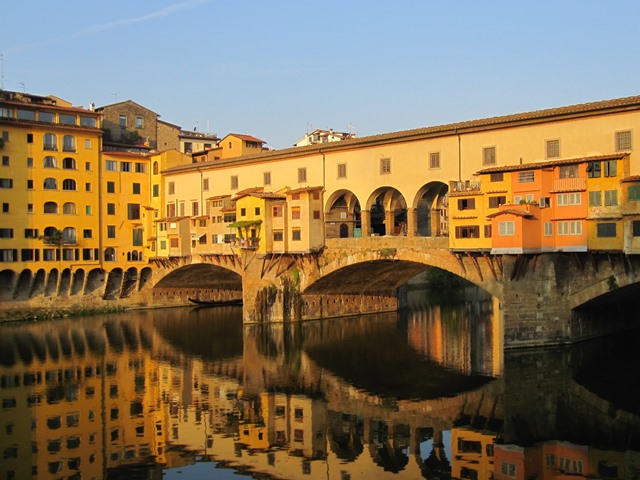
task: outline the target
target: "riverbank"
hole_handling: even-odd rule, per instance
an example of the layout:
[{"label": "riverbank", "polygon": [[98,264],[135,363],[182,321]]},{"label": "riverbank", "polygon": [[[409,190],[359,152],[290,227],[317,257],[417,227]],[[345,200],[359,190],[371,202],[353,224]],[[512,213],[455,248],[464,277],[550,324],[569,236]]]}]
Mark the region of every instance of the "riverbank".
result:
[{"label": "riverbank", "polygon": [[13,309],[9,309],[0,311],[0,323],[27,321],[32,321],[47,320],[59,318],[79,317],[84,316],[90,316],[109,313],[115,313],[124,312],[127,308],[120,306],[110,306],[108,307],[82,308],[69,308],[65,309],[53,308]]}]

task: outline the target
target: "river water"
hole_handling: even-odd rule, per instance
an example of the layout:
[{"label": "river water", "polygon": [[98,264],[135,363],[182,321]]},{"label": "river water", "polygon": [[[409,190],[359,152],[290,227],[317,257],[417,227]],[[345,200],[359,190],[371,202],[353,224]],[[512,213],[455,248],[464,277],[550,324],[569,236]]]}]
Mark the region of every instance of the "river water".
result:
[{"label": "river water", "polygon": [[408,311],[301,323],[242,327],[241,307],[179,308],[0,326],[0,479],[231,479],[241,474],[255,478],[325,479],[394,478],[520,479],[593,477],[607,479],[640,478],[640,392],[637,332],[563,348],[502,352],[496,306],[490,299],[470,297],[445,303],[421,292],[412,292]]}]

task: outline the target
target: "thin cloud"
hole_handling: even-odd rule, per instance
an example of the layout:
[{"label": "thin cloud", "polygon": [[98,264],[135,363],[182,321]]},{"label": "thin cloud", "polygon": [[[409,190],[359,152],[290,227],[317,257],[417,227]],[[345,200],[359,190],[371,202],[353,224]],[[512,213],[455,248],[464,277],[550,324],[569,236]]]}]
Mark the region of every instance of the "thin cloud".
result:
[{"label": "thin cloud", "polygon": [[101,32],[122,26],[145,22],[154,19],[168,16],[180,11],[196,7],[209,1],[210,0],[190,0],[170,5],[160,10],[142,16],[118,20],[100,25],[95,25],[79,31],[74,34],[73,37],[77,37],[89,35]]},{"label": "thin cloud", "polygon": [[122,19],[102,24],[91,26],[78,31],[66,37],[22,44],[11,47],[5,50],[4,53],[9,54],[19,53],[50,45],[53,42],[58,42],[63,41],[69,38],[75,38],[92,35],[112,29],[133,24],[141,23],[168,16],[180,11],[190,9],[209,2],[211,0],[186,0],[168,6],[162,9],[142,16]]}]

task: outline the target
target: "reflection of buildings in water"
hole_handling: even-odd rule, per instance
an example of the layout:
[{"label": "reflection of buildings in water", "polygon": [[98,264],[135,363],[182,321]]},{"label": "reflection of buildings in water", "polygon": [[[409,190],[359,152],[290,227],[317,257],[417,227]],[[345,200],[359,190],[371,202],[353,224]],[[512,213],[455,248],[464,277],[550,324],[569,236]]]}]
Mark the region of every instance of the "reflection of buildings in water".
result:
[{"label": "reflection of buildings in water", "polygon": [[[347,384],[334,382],[331,406],[319,394],[320,378],[332,379],[302,354],[301,369],[307,376],[279,392],[270,387],[257,394],[245,394],[241,381],[245,376],[238,359],[212,362],[186,357],[161,339],[151,325],[137,322],[127,325],[120,321],[97,322],[92,319],[85,323],[60,321],[55,328],[68,333],[53,338],[48,325],[25,327],[20,335],[31,340],[33,352],[42,345],[40,355],[16,354],[12,364],[1,368],[1,396],[0,427],[6,433],[0,437],[0,452],[6,457],[0,466],[0,478],[31,478],[32,472],[72,478],[103,478],[105,472],[143,465],[151,469],[186,466],[198,456],[282,478],[298,478],[302,475],[330,474],[330,478],[357,478],[364,474],[388,477],[418,478],[431,469],[420,457],[419,446],[432,419],[421,414],[421,402],[388,403],[382,398],[369,395],[360,398]],[[316,386],[307,397],[306,385],[312,381]],[[347,412],[349,404],[357,413]]]},{"label": "reflection of buildings in water", "polygon": [[464,428],[453,428],[451,432],[452,465],[451,474],[454,478],[481,480],[489,480],[493,478],[494,454],[494,442],[496,438],[496,433],[480,431]]},{"label": "reflection of buildings in water", "polygon": [[502,346],[495,342],[493,330],[495,322],[494,316],[498,314],[493,308],[491,300],[468,302],[462,305],[426,305],[409,313],[408,336],[410,345],[428,358],[444,366],[466,374],[475,373],[498,375],[502,369],[495,363],[502,355],[496,350]]},{"label": "reflection of buildings in water", "polygon": [[56,335],[38,326],[13,331],[7,328],[3,333],[14,337],[17,353],[13,358],[5,351],[5,366],[0,377],[2,402],[0,425],[4,430],[0,443],[5,460],[0,467],[4,478],[29,478],[33,475],[53,475],[80,479],[80,472],[87,478],[101,478],[106,469],[147,458],[162,460],[163,429],[160,412],[145,408],[152,404],[158,393],[153,389],[153,372],[149,350],[143,348],[139,333],[117,324],[105,326],[104,332],[96,325],[86,329],[80,322],[59,322]]},{"label": "reflection of buildings in water", "polygon": [[526,447],[508,444],[495,446],[495,456],[494,479],[499,480],[523,480],[531,478],[538,478],[546,480],[558,480],[566,478],[587,478],[628,479],[637,478],[640,473],[640,453],[630,450],[626,451],[606,450],[560,441],[550,441]]}]

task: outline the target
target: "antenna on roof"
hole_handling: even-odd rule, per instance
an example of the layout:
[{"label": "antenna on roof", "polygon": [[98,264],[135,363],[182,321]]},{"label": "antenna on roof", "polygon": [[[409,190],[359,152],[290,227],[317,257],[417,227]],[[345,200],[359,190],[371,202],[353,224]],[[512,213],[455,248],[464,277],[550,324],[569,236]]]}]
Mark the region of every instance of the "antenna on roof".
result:
[{"label": "antenna on roof", "polygon": [[26,87],[24,82],[21,82],[18,84],[22,86],[23,93],[27,92],[26,91]]},{"label": "antenna on roof", "polygon": [[115,96],[115,100],[117,104],[118,98],[118,92],[115,92],[111,94],[111,95]]}]

